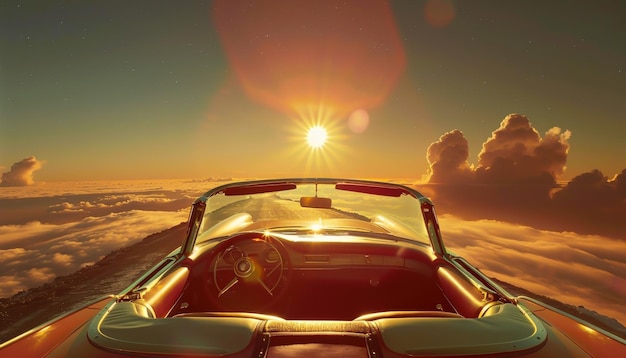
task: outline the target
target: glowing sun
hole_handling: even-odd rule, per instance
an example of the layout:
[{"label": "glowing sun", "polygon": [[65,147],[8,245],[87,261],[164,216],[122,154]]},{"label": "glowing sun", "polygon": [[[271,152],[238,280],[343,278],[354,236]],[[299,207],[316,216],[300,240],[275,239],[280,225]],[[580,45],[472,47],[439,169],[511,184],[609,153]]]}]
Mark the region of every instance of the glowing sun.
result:
[{"label": "glowing sun", "polygon": [[326,129],[320,126],[314,126],[308,130],[307,137],[307,141],[310,147],[314,149],[320,148],[324,145],[328,138]]}]

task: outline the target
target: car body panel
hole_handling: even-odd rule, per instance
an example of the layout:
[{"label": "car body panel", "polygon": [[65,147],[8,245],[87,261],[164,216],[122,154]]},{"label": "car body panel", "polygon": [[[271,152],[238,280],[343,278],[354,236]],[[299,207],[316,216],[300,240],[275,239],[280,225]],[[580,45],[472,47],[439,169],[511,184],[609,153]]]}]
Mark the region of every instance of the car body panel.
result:
[{"label": "car body panel", "polygon": [[79,309],[57,318],[31,330],[0,345],[0,352],[2,356],[13,357],[42,357],[56,349],[58,345],[74,335],[78,331],[104,308],[108,304],[113,301],[112,297],[108,296]]},{"label": "car body panel", "polygon": [[624,340],[591,324],[532,298],[526,297],[518,297],[517,299],[520,304],[526,307],[542,320],[548,324],[555,330],[557,330],[575,344],[591,356],[596,357],[626,357],[626,346]]}]

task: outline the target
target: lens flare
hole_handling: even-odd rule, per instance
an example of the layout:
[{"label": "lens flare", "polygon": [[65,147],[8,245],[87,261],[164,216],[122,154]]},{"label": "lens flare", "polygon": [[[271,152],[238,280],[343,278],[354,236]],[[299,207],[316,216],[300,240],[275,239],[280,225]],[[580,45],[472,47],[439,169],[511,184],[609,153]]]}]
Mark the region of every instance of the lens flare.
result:
[{"label": "lens flare", "polygon": [[363,133],[367,128],[369,124],[369,116],[368,112],[362,109],[358,109],[351,113],[348,119],[348,125],[351,131],[355,133]]},{"label": "lens flare", "polygon": [[403,73],[406,63],[404,47],[391,7],[386,1],[369,1],[365,6],[361,0],[349,0],[338,2],[311,0],[294,1],[290,0],[265,1],[261,0],[240,1],[220,0],[213,3],[213,19],[230,66],[247,95],[252,99],[290,116],[319,105],[330,108],[341,118],[345,118],[356,108],[373,108],[383,103]]}]

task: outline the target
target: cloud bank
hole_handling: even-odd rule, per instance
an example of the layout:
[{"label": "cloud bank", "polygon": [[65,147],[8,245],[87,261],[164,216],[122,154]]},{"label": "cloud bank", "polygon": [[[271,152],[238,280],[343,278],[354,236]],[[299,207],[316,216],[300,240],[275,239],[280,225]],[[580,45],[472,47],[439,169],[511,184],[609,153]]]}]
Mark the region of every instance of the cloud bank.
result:
[{"label": "cloud bank", "polygon": [[626,291],[626,253],[623,242],[596,235],[583,235],[570,232],[558,232],[539,230],[534,228],[491,220],[468,221],[449,215],[440,215],[442,233],[450,250],[465,258],[487,275],[526,289],[532,292],[554,298],[562,302],[591,309],[616,319],[622,323],[626,323],[626,314],[623,308]]},{"label": "cloud bank", "polygon": [[587,234],[597,234],[626,239],[626,227],[619,224],[626,215],[626,170],[610,179],[597,170],[581,174],[562,187],[558,182],[565,170],[571,133],[555,127],[547,131],[542,137],[525,116],[518,114],[510,114],[503,119],[500,125],[484,143],[475,166],[469,163],[469,145],[462,132],[457,130],[446,133],[428,147],[427,158],[430,168],[424,178],[428,185],[421,189],[435,200],[438,209],[468,219],[494,219],[524,224],[535,227],[559,231],[566,230]]},{"label": "cloud bank", "polygon": [[[100,182],[41,184],[25,187],[5,188],[0,199],[0,288],[0,297],[6,297],[27,289],[52,281],[55,277],[72,273],[87,265],[93,264],[110,252],[135,243],[150,235],[167,229],[186,221],[192,201],[207,189],[207,183],[164,181],[152,181],[132,182]],[[208,186],[220,185],[217,181]]]},{"label": "cloud bank", "polygon": [[20,291],[52,281],[55,277],[69,274],[77,271],[84,266],[93,264],[112,251],[136,243],[148,235],[168,229],[186,220],[188,211],[173,212],[132,210],[98,217],[86,217],[79,221],[63,224],[47,224],[36,221],[23,225],[0,225],[0,297],[8,297]]},{"label": "cloud bank", "polygon": [[33,155],[13,164],[8,172],[3,173],[0,186],[26,186],[34,184],[33,176],[34,172],[38,170],[43,166],[44,162],[36,159]]}]

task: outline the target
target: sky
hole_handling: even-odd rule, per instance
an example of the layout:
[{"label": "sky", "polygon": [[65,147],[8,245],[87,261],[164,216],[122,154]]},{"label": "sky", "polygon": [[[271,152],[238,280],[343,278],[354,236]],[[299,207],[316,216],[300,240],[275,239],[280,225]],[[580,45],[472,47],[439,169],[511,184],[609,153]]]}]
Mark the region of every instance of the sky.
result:
[{"label": "sky", "polygon": [[[442,230],[452,248],[484,271],[534,291],[602,311],[626,323],[621,309],[626,295],[626,226],[626,146],[624,141],[626,104],[626,3],[619,1],[225,1],[115,1],[79,3],[52,1],[3,1],[0,5],[0,274],[0,297],[35,286],[94,262],[110,251],[185,221],[191,201],[210,187],[231,179],[303,176],[394,178],[414,186],[433,199],[441,218]],[[316,124],[328,129],[328,141],[315,150],[306,145],[307,130]]]},{"label": "sky", "polygon": [[[3,173],[25,158],[34,157],[40,164],[33,180],[53,181],[235,177],[324,176],[421,178],[430,168],[425,153],[430,144],[448,131],[461,130],[469,144],[469,163],[475,165],[483,144],[509,113],[524,114],[541,135],[555,127],[571,133],[567,164],[558,180],[567,180],[595,168],[610,178],[626,167],[623,138],[626,122],[620,119],[626,108],[626,44],[620,35],[626,32],[626,5],[619,1],[436,1],[369,1],[366,7],[362,1],[191,1],[183,3],[155,1],[69,3],[57,1],[3,1],[0,10],[0,169]],[[307,127],[321,123],[330,132],[327,147],[314,153],[304,143]]]}]

